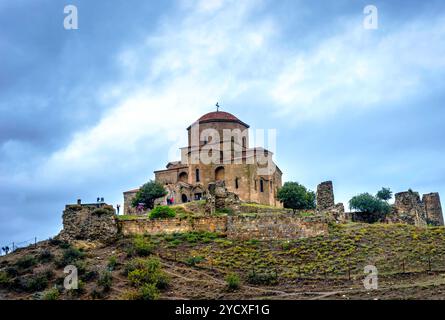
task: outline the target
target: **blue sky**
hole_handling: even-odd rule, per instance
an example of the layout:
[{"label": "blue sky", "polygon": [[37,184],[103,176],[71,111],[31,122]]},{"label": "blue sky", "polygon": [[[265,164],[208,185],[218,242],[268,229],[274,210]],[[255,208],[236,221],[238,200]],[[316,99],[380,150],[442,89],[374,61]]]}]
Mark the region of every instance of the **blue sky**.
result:
[{"label": "blue sky", "polygon": [[[255,128],[278,130],[276,160],[286,180],[298,181],[314,190],[319,182],[333,179],[336,201],[347,202],[353,195],[363,192],[374,193],[384,185],[396,192],[411,188],[422,193],[437,191],[445,198],[444,90],[445,62],[445,4],[441,1],[319,1],[216,0],[196,1],[108,1],[0,0],[0,244],[17,242],[36,236],[41,239],[57,234],[61,227],[61,214],[65,204],[75,202],[77,198],[93,202],[99,195],[112,204],[122,203],[122,192],[140,185],[153,177],[153,170],[162,168],[167,161],[179,159],[177,148],[185,144],[186,127],[203,114],[213,110],[215,102]],[[374,4],[379,10],[379,27],[376,31],[363,29],[363,7]],[[79,30],[63,29],[64,5],[73,4],[78,8]]]}]

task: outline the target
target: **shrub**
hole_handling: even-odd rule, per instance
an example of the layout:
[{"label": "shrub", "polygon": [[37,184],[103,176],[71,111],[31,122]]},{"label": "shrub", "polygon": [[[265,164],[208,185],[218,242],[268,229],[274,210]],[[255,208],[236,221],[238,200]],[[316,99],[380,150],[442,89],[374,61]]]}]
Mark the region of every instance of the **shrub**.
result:
[{"label": "shrub", "polygon": [[277,275],[273,273],[258,273],[254,271],[251,271],[248,275],[248,282],[251,284],[266,285],[270,285],[277,284],[278,282]]},{"label": "shrub", "polygon": [[137,300],[155,300],[158,298],[159,294],[158,290],[157,290],[156,286],[150,283],[145,283],[138,291],[140,299]]},{"label": "shrub", "polygon": [[139,235],[134,238],[133,245],[135,253],[140,256],[146,256],[150,255],[153,251],[155,247],[153,243],[142,236]]},{"label": "shrub", "polygon": [[81,276],[82,281],[88,282],[93,280],[97,278],[99,275],[99,273],[95,270],[91,270],[86,272]]},{"label": "shrub", "polygon": [[108,271],[102,272],[97,282],[98,286],[102,287],[103,291],[103,292],[107,292],[111,289],[112,281],[112,276],[110,272]]},{"label": "shrub", "polygon": [[167,192],[162,184],[154,181],[150,181],[143,185],[136,194],[134,199],[132,201],[132,206],[137,207],[140,203],[144,203],[145,208],[152,209],[154,206],[154,201],[157,199],[167,195]]},{"label": "shrub", "polygon": [[152,284],[159,289],[164,289],[168,287],[169,283],[169,278],[166,274],[161,271],[160,262],[157,258],[142,259],[134,259],[127,264],[125,268],[127,271],[128,279],[133,286],[140,287],[147,283]]},{"label": "shrub", "polygon": [[44,263],[45,263],[49,262],[53,260],[54,256],[49,249],[45,249],[39,252],[38,258],[39,262]]},{"label": "shrub", "polygon": [[28,292],[33,292],[45,290],[48,285],[49,281],[49,274],[45,273],[42,273],[26,277],[27,278],[16,278],[15,285],[15,287],[24,290]]},{"label": "shrub", "polygon": [[117,257],[113,255],[113,256],[110,257],[108,261],[108,269],[111,271],[115,270],[114,269],[117,265],[118,264]]},{"label": "shrub", "polygon": [[85,254],[83,252],[76,248],[69,246],[71,247],[66,248],[63,253],[62,258],[55,263],[60,267],[63,267],[71,264],[78,260],[83,258]]},{"label": "shrub", "polygon": [[349,202],[350,208],[361,211],[359,214],[362,220],[371,223],[383,220],[388,213],[389,213],[391,209],[389,204],[384,201],[377,198],[368,193],[364,193],[353,197]]},{"label": "shrub", "polygon": [[291,208],[295,212],[296,210],[311,209],[315,209],[315,193],[307,189],[302,185],[296,182],[287,182],[278,190],[277,197],[283,204],[285,208]]},{"label": "shrub", "polygon": [[155,219],[172,218],[176,216],[176,212],[171,208],[168,206],[158,206],[156,207],[150,211],[149,216],[150,219]]},{"label": "shrub", "polygon": [[58,300],[60,293],[59,295],[59,290],[57,288],[53,288],[48,290],[43,293],[43,300]]},{"label": "shrub", "polygon": [[195,266],[195,265],[200,263],[200,262],[204,261],[204,258],[201,256],[192,256],[194,257],[190,257],[186,260],[186,264],[188,264],[190,266]]},{"label": "shrub", "polygon": [[158,299],[159,295],[159,292],[155,285],[148,283],[147,283],[142,286],[136,291],[130,291],[125,294],[123,298],[127,300],[154,300]]},{"label": "shrub", "polygon": [[234,273],[229,273],[231,274],[228,274],[225,280],[226,280],[228,287],[231,290],[235,290],[239,288],[240,284],[240,279],[238,275]]},{"label": "shrub", "polygon": [[34,256],[28,255],[22,257],[14,264],[18,267],[22,269],[26,269],[33,266],[37,264],[37,260]]},{"label": "shrub", "polygon": [[0,288],[9,288],[12,283],[11,279],[10,278],[7,273],[8,272],[2,271],[0,273]]}]

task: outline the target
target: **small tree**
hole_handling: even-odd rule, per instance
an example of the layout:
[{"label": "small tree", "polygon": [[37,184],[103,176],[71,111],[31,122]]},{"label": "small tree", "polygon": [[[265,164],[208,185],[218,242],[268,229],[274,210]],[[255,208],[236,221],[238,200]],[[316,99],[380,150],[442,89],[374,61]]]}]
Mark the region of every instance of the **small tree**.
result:
[{"label": "small tree", "polygon": [[384,187],[379,191],[377,192],[376,197],[381,200],[387,201],[392,198],[392,190],[391,192],[390,188],[384,188]]},{"label": "small tree", "polygon": [[153,181],[149,181],[149,182],[145,184],[140,188],[135,197],[132,201],[132,206],[137,207],[140,203],[144,204],[145,208],[150,209],[154,208],[154,201],[159,198],[163,197],[168,194],[163,185],[157,182]]},{"label": "small tree", "polygon": [[308,190],[302,185],[296,182],[286,182],[278,191],[277,197],[283,204],[285,208],[289,208],[293,209],[294,214],[296,210],[313,209],[315,208],[315,192]]},{"label": "small tree", "polygon": [[364,214],[363,218],[365,218],[367,222],[373,223],[383,219],[390,211],[390,207],[388,203],[368,193],[364,193],[353,197],[349,202],[349,205],[351,209],[357,210]]}]

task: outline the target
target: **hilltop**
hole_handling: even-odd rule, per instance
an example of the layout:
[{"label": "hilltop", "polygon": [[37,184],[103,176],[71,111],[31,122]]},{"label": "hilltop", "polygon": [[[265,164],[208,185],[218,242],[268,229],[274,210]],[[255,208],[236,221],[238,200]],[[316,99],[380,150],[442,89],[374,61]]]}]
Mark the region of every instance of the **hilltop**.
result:
[{"label": "hilltop", "polygon": [[[293,240],[234,240],[215,232],[192,232],[151,235],[120,235],[117,240],[107,243],[80,240],[69,242],[54,239],[41,242],[0,258],[0,299],[139,299],[144,298],[167,299],[386,299],[445,299],[445,229],[441,227],[419,227],[401,224],[331,223],[329,227],[329,234]],[[79,290],[63,290],[64,273],[63,268],[69,264],[77,265],[80,281]],[[365,290],[363,283],[365,265],[375,265],[379,273],[379,290]]]}]

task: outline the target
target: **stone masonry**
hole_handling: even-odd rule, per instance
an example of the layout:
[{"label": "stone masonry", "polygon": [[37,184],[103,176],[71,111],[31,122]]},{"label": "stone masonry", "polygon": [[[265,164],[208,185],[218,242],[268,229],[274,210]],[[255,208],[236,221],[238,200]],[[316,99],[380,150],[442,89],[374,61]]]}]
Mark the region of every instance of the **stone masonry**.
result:
[{"label": "stone masonry", "polygon": [[444,225],[443,215],[441,206],[440,197],[438,193],[431,193],[427,194],[423,194],[422,201],[425,207],[426,213],[427,218],[429,223],[435,225]]},{"label": "stone masonry", "polygon": [[335,206],[334,198],[333,187],[332,181],[327,181],[319,184],[317,187],[316,200],[317,208],[319,211],[331,208]]},{"label": "stone masonry", "polygon": [[419,193],[411,190],[408,191],[395,194],[395,202],[392,208],[392,212],[387,219],[390,222],[400,222],[420,226],[433,225],[440,226],[444,224],[439,194],[437,193],[424,194],[421,201]]},{"label": "stone masonry", "polygon": [[118,229],[115,217],[115,211],[113,207],[103,203],[98,204],[67,205],[63,213],[63,229],[57,237],[58,239],[66,241],[81,240],[106,242],[115,239],[118,233]]}]

